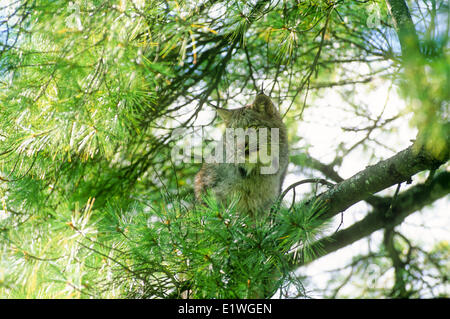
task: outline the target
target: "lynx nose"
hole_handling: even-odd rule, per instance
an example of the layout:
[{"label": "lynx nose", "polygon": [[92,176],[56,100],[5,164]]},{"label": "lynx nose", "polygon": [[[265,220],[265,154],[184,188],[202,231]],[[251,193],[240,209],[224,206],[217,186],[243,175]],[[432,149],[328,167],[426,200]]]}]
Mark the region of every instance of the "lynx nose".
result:
[{"label": "lynx nose", "polygon": [[251,163],[256,162],[256,157],[259,150],[259,146],[257,138],[251,138],[251,136],[247,135],[246,135],[244,140],[236,142],[237,154],[238,158],[242,159],[243,160],[248,161]]}]

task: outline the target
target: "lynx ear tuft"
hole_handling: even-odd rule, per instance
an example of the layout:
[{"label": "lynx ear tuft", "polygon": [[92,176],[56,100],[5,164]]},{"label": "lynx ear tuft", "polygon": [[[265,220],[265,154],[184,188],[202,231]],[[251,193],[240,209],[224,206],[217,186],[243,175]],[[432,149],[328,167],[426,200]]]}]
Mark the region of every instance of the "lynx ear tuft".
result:
[{"label": "lynx ear tuft", "polygon": [[269,97],[262,93],[261,93],[256,96],[256,97],[254,101],[249,107],[260,113],[266,114],[271,116],[277,112],[275,105],[274,105]]},{"label": "lynx ear tuft", "polygon": [[220,118],[225,122],[229,122],[232,116],[233,112],[234,111],[222,108],[216,108],[216,111]]}]

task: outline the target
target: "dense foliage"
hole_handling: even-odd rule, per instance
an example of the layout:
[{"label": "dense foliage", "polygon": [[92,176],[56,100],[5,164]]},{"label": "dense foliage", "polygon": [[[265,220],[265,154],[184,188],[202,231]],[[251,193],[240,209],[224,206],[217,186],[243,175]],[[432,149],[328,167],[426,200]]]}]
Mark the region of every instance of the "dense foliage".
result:
[{"label": "dense foliage", "polygon": [[[305,282],[314,281],[293,271],[298,266],[315,259],[322,246],[312,244],[329,233],[330,220],[317,217],[324,207],[316,201],[318,182],[291,202],[278,205],[276,214],[255,223],[229,207],[221,207],[209,196],[207,206],[198,206],[192,198],[193,177],[200,164],[173,162],[170,149],[177,143],[172,134],[176,128],[191,128],[196,132],[209,132],[215,127],[213,106],[235,107],[247,103],[262,86],[279,106],[290,133],[292,171],[310,177],[323,177],[337,184],[344,179],[338,174],[343,162],[359,149],[367,166],[384,158],[380,150],[401,151],[397,144],[387,142],[401,124],[408,122],[419,132],[416,143],[444,162],[448,159],[449,48],[448,2],[439,0],[417,1],[389,0],[388,4],[407,3],[413,29],[399,25],[385,1],[311,1],[242,1],[76,0],[72,1],[22,0],[0,2],[0,296],[12,298],[137,297],[178,297],[187,292],[191,297],[222,298],[309,296]],[[354,256],[352,275],[366,283],[392,268],[396,269],[391,283],[365,292],[360,296],[412,297],[447,294],[449,243],[439,241],[428,253],[389,226],[385,228],[384,241],[368,256]],[[333,90],[346,115],[345,122],[336,124],[342,126],[342,139],[331,137],[333,148],[317,160],[310,155],[311,143],[301,135],[302,124]],[[377,106],[360,99],[360,92],[377,91],[380,87],[399,94],[405,107]],[[439,195],[415,204],[416,211],[449,193],[448,176],[440,165],[434,167],[427,182],[432,186],[441,178]],[[384,214],[401,194],[399,189],[379,205],[369,202],[374,211],[385,209]],[[330,282],[344,285],[349,280],[339,273]],[[324,292],[323,296],[337,296],[340,289]],[[327,121],[321,113],[315,120]],[[377,269],[367,272],[370,264]]]}]

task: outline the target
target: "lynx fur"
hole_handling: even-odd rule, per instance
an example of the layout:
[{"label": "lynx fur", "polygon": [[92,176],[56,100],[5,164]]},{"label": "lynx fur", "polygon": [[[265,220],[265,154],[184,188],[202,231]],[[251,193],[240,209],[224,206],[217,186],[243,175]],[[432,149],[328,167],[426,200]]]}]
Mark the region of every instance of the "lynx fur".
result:
[{"label": "lynx fur", "polygon": [[[202,195],[210,191],[221,204],[227,205],[232,198],[238,198],[237,207],[238,211],[256,217],[266,214],[279,196],[288,164],[288,151],[287,130],[277,109],[269,97],[260,92],[251,104],[241,108],[229,110],[229,109],[218,108],[217,113],[225,123],[227,128],[248,130],[250,128],[259,132],[262,128],[266,128],[268,132],[267,147],[272,152],[277,148],[278,156],[272,159],[272,163],[262,162],[260,157],[261,145],[249,147],[248,141],[245,142],[246,160],[251,154],[259,156],[255,163],[246,162],[242,163],[205,163],[195,177],[195,194],[197,199],[201,199]],[[270,133],[273,128],[278,129],[278,144],[273,144]],[[261,171],[268,165],[276,167],[275,171],[268,174]],[[258,143],[262,142],[258,138]]]}]

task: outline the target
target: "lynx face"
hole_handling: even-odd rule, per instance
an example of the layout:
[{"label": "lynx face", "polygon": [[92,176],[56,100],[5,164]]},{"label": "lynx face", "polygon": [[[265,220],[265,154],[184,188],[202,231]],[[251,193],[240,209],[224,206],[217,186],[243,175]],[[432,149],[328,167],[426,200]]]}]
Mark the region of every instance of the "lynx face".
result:
[{"label": "lynx face", "polygon": [[[287,151],[280,149],[280,142],[285,144],[285,127],[277,110],[270,99],[263,94],[259,94],[253,103],[241,108],[232,110],[222,109],[217,109],[217,113],[224,121],[227,128],[225,136],[226,144],[226,162],[236,164],[239,168],[241,174],[246,177],[252,174],[275,174],[280,168],[280,152]],[[280,141],[281,136],[284,140]]]}]

